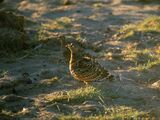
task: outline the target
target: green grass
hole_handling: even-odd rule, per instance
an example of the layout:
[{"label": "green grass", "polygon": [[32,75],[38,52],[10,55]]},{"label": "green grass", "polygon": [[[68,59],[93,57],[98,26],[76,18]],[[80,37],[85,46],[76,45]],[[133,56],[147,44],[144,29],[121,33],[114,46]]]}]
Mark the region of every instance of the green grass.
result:
[{"label": "green grass", "polygon": [[157,50],[149,49],[144,49],[140,50],[135,48],[128,48],[130,49],[124,48],[123,52],[124,56],[124,60],[130,60],[134,62],[135,64],[135,66],[130,68],[136,70],[141,71],[146,70],[151,68],[155,66],[160,64],[160,55]]},{"label": "green grass", "polygon": [[139,66],[133,67],[130,69],[135,70],[141,71],[150,69],[157,65],[160,65],[160,59],[156,61],[148,61],[147,63],[138,65]]},{"label": "green grass", "polygon": [[45,99],[49,102],[64,101],[70,102],[70,101],[74,102],[75,101],[79,102],[84,100],[88,98],[92,98],[100,94],[100,91],[95,88],[96,87],[91,86],[87,86],[85,87],[80,88],[73,90],[66,91],[54,92],[49,94],[45,96]]},{"label": "green grass", "polygon": [[133,67],[130,68],[132,69],[140,71],[151,69],[151,68],[160,64],[160,54],[155,53],[152,49],[148,49],[140,50],[135,49],[133,50],[128,51],[126,56],[124,57],[127,59],[128,59],[132,60],[135,64],[135,66]]},{"label": "green grass", "polygon": [[46,29],[54,30],[67,29],[71,28],[72,26],[72,22],[74,22],[74,19],[67,17],[62,17],[58,18],[54,20],[53,20],[46,24],[42,24],[42,27]]},{"label": "green grass", "polygon": [[160,28],[160,16],[152,16],[150,17],[145,19],[137,23],[133,24],[126,25],[119,30],[118,33],[117,40],[118,40],[125,44],[125,46],[122,51],[124,61],[125,60],[129,60],[136,64],[134,65],[136,66],[131,66],[131,69],[137,70],[139,71],[148,70],[154,67],[154,66],[158,66],[160,63],[160,54],[159,50],[160,42],[159,38]]},{"label": "green grass", "polygon": [[135,48],[126,49],[126,47],[123,51],[124,56],[124,60],[130,60],[134,62],[135,64],[135,66],[133,66],[130,68],[136,70],[141,71],[151,69],[152,67],[160,65],[160,55],[157,50],[153,49],[144,49],[140,50]]},{"label": "green grass", "polygon": [[[118,32],[123,34],[119,36],[121,37],[118,37],[119,40],[128,39],[126,38],[134,37],[134,38],[136,37],[136,33],[140,33],[151,32],[159,33],[160,31],[160,16],[151,16],[151,17],[144,19],[144,20],[134,24],[129,24],[122,27]],[[137,37],[139,37],[138,35]]]},{"label": "green grass", "polygon": [[53,35],[51,31],[58,30],[65,30],[70,29],[74,26],[72,24],[74,21],[74,19],[67,17],[61,17],[56,19],[55,19],[51,21],[49,21],[46,23],[42,24],[38,31],[38,38],[40,41],[44,41],[48,39]]},{"label": "green grass", "polygon": [[91,116],[87,117],[81,117],[78,115],[69,115],[65,116],[65,115],[60,116],[60,120],[111,120],[115,119],[116,120],[131,119],[136,119],[134,120],[142,119],[146,119],[148,118],[147,113],[143,112],[144,111],[139,111],[131,107],[123,106],[112,106],[114,107],[110,107],[106,108],[105,113],[104,115]]},{"label": "green grass", "polygon": [[137,32],[160,32],[160,16],[151,16],[151,17],[144,19],[144,20],[134,24],[129,24],[122,27],[119,31],[119,33],[123,33],[119,38],[119,39],[123,39],[133,35]]}]

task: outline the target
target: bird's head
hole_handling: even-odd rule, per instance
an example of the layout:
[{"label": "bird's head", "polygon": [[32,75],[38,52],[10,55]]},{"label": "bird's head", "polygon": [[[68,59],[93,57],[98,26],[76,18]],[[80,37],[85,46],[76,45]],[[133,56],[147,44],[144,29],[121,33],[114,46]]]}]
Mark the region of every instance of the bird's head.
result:
[{"label": "bird's head", "polygon": [[79,49],[79,47],[74,45],[73,43],[69,43],[71,44],[67,44],[66,47],[72,52],[77,52]]}]

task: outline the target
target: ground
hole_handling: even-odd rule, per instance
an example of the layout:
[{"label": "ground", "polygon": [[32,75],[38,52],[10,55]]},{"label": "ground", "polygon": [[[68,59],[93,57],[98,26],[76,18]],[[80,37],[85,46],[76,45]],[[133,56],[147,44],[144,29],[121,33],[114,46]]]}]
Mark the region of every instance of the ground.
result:
[{"label": "ground", "polygon": [[[60,119],[64,120],[77,119],[140,119],[144,118],[157,119],[160,117],[160,79],[159,75],[160,65],[160,16],[160,3],[155,1],[127,0],[74,0],[76,1],[68,0],[47,0],[43,1],[39,0],[15,0],[11,2],[6,0],[6,4],[10,4],[16,6],[19,14],[24,15],[27,23],[25,28],[30,37],[29,43],[31,48],[0,58],[0,86],[2,90],[0,92],[0,117],[4,119],[10,119],[14,118],[25,119]],[[98,62],[116,76],[120,76],[115,81],[111,82],[104,81],[100,82],[94,82],[87,85],[82,82],[77,81],[70,75],[67,63],[63,54],[62,38],[58,36],[62,36],[66,38],[71,38],[81,44],[86,52],[94,56]],[[24,74],[28,75],[27,79],[28,79],[32,82],[26,83],[24,81]]]}]

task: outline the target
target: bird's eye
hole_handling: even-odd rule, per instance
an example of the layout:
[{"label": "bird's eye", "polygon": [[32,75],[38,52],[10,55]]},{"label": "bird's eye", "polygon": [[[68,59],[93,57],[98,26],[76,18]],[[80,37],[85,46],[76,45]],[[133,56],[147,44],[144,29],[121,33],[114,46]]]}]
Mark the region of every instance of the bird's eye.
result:
[{"label": "bird's eye", "polygon": [[71,43],[70,46],[73,47],[73,43]]}]

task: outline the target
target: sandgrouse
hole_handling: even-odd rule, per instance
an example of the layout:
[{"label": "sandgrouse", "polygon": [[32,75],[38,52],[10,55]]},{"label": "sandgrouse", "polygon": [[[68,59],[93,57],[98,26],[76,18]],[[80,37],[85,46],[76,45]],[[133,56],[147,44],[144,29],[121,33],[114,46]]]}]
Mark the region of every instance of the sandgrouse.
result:
[{"label": "sandgrouse", "polygon": [[82,81],[86,83],[87,82],[97,81],[101,80],[106,79],[110,81],[113,80],[113,75],[110,74],[110,73],[91,57],[91,55],[86,54],[83,50],[79,49],[79,47],[72,44],[72,43],[65,46],[70,50],[70,54],[69,69],[71,74],[74,78],[74,79]]}]

